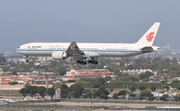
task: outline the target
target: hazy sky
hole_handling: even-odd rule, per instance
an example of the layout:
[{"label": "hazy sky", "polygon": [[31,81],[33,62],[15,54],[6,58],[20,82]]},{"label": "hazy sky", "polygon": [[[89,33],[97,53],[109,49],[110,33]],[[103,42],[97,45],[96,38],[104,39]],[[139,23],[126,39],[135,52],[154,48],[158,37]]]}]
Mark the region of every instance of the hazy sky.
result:
[{"label": "hazy sky", "polygon": [[[177,40],[180,36],[179,30],[180,28],[180,0],[0,0],[0,51],[15,51],[16,47],[20,45],[28,42],[45,41],[66,41],[71,42],[72,40],[78,42],[136,42],[154,22],[159,21],[161,22],[161,24],[159,32],[158,37],[155,42],[158,45],[165,46],[163,45],[169,43],[174,45],[176,41],[176,43],[175,47],[179,47],[179,42]],[[165,44],[158,44],[163,43]]]},{"label": "hazy sky", "polygon": [[166,21],[174,21],[180,20],[180,0],[0,0],[0,21],[9,21],[32,20],[40,21],[47,20],[60,20],[71,21],[92,26],[96,26],[106,28],[117,27],[124,24],[135,23],[145,22]]}]

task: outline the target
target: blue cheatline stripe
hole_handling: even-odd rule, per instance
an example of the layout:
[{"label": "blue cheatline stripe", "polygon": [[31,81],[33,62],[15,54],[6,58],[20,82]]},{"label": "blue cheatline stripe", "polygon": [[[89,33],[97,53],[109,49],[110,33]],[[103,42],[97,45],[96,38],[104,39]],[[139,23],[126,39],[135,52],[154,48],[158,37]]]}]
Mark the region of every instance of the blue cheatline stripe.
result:
[{"label": "blue cheatline stripe", "polygon": [[[141,52],[141,50],[81,50],[84,52]],[[48,50],[44,49],[35,49],[37,50],[33,49],[27,49],[29,50],[25,49],[17,49],[17,51],[37,51],[35,52],[40,51],[51,51],[49,52],[56,51],[67,51],[65,50],[51,49],[46,49]]]}]

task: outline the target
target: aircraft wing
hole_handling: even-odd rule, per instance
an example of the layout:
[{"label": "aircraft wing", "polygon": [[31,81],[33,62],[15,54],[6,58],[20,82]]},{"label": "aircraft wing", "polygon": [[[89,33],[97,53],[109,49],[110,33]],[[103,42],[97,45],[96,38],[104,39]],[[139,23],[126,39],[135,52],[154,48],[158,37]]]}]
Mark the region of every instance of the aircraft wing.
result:
[{"label": "aircraft wing", "polygon": [[79,48],[76,43],[77,42],[71,42],[71,43],[67,50],[66,51],[67,55],[74,58],[75,59],[83,59],[84,58],[84,54]]},{"label": "aircraft wing", "polygon": [[84,52],[80,50],[76,43],[77,42],[71,42],[71,43],[66,52],[68,56],[73,57],[75,59],[80,59],[78,60],[82,59],[95,57],[99,57],[100,55],[98,53],[94,52]]}]

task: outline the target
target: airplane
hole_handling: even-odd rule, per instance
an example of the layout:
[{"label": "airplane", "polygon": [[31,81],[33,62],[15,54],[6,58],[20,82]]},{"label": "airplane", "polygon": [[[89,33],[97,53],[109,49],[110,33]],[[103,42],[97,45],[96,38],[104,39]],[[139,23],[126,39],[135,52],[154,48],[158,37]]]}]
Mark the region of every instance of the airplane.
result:
[{"label": "airplane", "polygon": [[84,65],[88,62],[89,63],[94,64],[98,64],[98,58],[101,57],[126,57],[133,56],[141,54],[148,53],[159,50],[161,48],[158,46],[153,46],[153,43],[159,28],[160,24],[160,22],[155,22],[143,36],[135,43],[77,43],[74,41],[70,43],[54,42],[36,42],[24,44],[18,47],[17,50],[18,53],[23,55],[26,56],[26,61],[29,62],[28,57],[29,56],[49,56],[53,58],[55,60],[64,60],[69,57],[72,57],[77,61],[75,62]]}]

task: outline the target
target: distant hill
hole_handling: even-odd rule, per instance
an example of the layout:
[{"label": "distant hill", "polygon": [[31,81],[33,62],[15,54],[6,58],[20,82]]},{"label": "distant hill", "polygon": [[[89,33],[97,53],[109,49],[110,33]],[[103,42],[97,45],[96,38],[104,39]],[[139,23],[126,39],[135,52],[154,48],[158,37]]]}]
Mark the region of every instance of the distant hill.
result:
[{"label": "distant hill", "polygon": [[[128,24],[126,25],[113,28],[107,28],[95,27],[77,23],[76,22],[62,21],[19,21],[15,22],[0,22],[0,52],[5,51],[10,51],[14,52],[19,45],[29,42],[41,41],[50,42],[69,42],[73,41],[82,42],[122,42],[120,43],[129,42],[136,42],[150,27],[153,23],[154,22],[146,23],[140,23]],[[154,44],[160,46],[164,46],[168,44],[170,44],[171,48],[174,49],[178,49],[180,46],[179,42],[180,36],[180,20],[179,22],[173,21],[169,21],[167,22],[161,22],[161,25]]]}]

